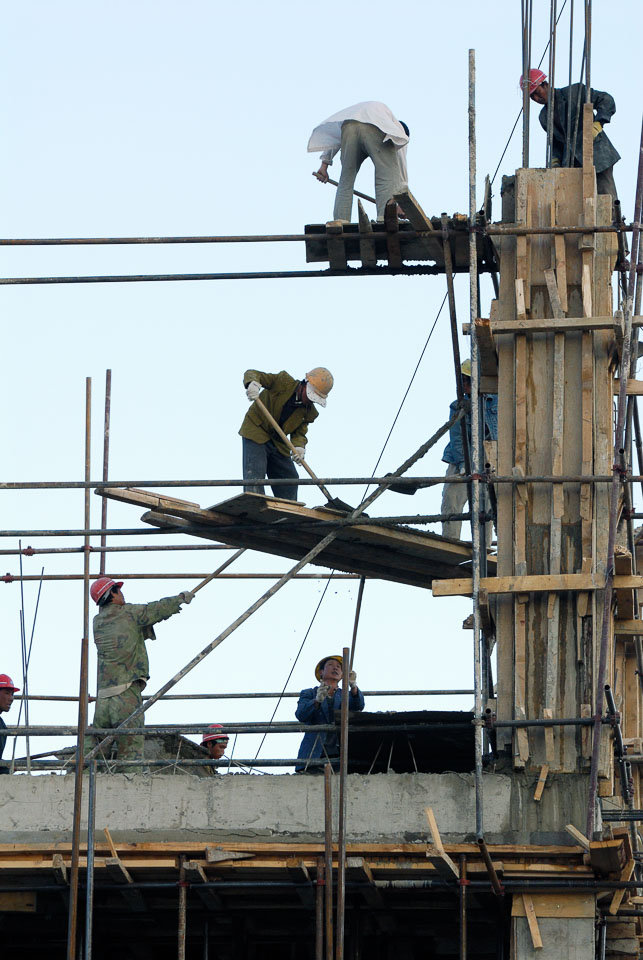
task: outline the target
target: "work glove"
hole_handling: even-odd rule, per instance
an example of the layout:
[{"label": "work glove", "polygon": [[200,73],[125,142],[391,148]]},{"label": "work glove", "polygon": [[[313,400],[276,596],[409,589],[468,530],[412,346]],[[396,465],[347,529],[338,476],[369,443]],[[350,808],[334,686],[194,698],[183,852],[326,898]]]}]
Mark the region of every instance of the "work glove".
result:
[{"label": "work glove", "polygon": [[551,167],[553,168],[557,168],[561,167],[561,163],[559,159],[555,157],[551,159]]},{"label": "work glove", "polygon": [[295,463],[300,464],[303,459],[305,459],[305,447],[295,447],[293,452],[291,454],[291,458]]},{"label": "work glove", "polygon": [[356,686],[357,676],[356,671],[352,670],[349,673],[349,684],[351,688],[355,686]]},{"label": "work glove", "polygon": [[602,124],[598,121],[593,121],[592,126],[593,136],[593,140],[602,130]]},{"label": "work glove", "polygon": [[248,400],[253,401],[258,398],[262,388],[260,384],[256,381],[251,381],[248,385],[246,389],[246,393]]},{"label": "work glove", "polygon": [[185,604],[189,604],[194,597],[194,593],[188,591],[184,591],[178,596],[182,597],[181,602]]},{"label": "work glove", "polygon": [[331,690],[330,685],[322,681],[319,686],[315,699],[316,702],[321,704],[325,699],[331,696]]}]

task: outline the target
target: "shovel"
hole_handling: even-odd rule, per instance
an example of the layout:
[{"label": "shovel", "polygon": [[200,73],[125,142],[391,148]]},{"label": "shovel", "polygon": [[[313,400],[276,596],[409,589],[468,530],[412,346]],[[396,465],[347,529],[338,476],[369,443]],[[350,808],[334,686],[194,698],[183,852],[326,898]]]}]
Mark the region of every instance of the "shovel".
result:
[{"label": "shovel", "polygon": [[[317,484],[319,488],[328,501],[328,506],[338,511],[350,513],[356,509],[340,499],[332,497],[326,487],[318,478],[304,459],[298,456],[297,462],[301,464],[309,475]],[[263,403],[259,397],[254,402],[257,404],[259,409],[280,437],[286,444],[292,452],[296,455],[295,447],[272,415]]]}]

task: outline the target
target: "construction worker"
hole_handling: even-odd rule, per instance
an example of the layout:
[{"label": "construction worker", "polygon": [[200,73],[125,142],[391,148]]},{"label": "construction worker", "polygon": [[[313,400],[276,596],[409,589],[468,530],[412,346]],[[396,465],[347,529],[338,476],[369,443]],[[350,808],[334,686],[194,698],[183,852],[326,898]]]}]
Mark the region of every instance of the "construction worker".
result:
[{"label": "construction worker", "polygon": [[409,139],[409,128],[405,123],[398,121],[386,105],[376,101],[359,103],[340,111],[314,128],[308,143],[307,152],[322,150],[320,169],[314,175],[322,182],[328,182],[328,169],[336,153],[341,149],[341,160],[342,168],[334,204],[333,220],[345,223],[350,222],[355,178],[365,158],[370,156],[375,168],[375,191],[378,220],[383,220],[386,203],[396,194],[408,189],[408,179],[406,162],[406,150]]},{"label": "construction worker", "polygon": [[[223,758],[226,749],[229,741],[228,735],[223,731],[223,727],[218,724],[210,724],[204,733],[201,745],[207,749],[210,759],[215,760],[219,760]],[[204,768],[209,774],[218,774],[218,768],[213,766]]]},{"label": "construction worker", "polygon": [[[125,721],[142,703],[142,692],[149,678],[149,661],[145,641],[156,637],[152,626],[179,612],[182,604],[189,604],[194,596],[188,591],[147,604],[130,604],[125,602],[122,590],[123,583],[104,576],[94,581],[90,589],[90,595],[100,609],[93,622],[94,640],[97,648],[98,666],[98,687],[93,726],[100,728],[115,728]],[[116,737],[118,761],[141,759],[144,753],[144,735],[128,736]],[[85,739],[85,753],[89,752],[98,741],[92,735]],[[140,727],[145,723],[143,714],[127,725]],[[140,768],[119,768],[132,773]]]},{"label": "construction worker", "polygon": [[[12,705],[14,698],[14,694],[20,689],[15,686],[11,678],[6,674],[0,674],[0,714],[9,711]],[[4,720],[0,716],[0,759],[1,761],[7,738],[7,734],[3,735],[2,732],[6,727]],[[0,774],[9,774],[9,767],[0,762]]]},{"label": "construction worker", "polygon": [[[538,69],[530,69],[527,82],[521,77],[520,85],[522,90],[528,83],[530,99],[544,107],[538,116],[542,127],[547,131],[548,112],[553,93],[554,113],[551,167],[565,166],[572,167],[582,166],[583,106],[586,100],[586,86],[579,83],[551,90],[544,73]],[[616,110],[614,99],[607,93],[590,88],[590,98],[593,106],[594,118],[592,125],[593,145],[593,161],[596,172],[597,194],[610,194],[614,200],[618,199],[613,173],[613,166],[621,158],[604,131],[604,126],[609,123]],[[571,99],[571,122],[569,111]],[[567,148],[568,136],[570,142]]]},{"label": "construction worker", "polygon": [[[339,685],[342,679],[342,671],[343,659],[341,655],[331,655],[321,659],[315,668],[315,676],[320,686],[301,690],[295,714],[300,722],[308,724],[332,724],[334,720],[334,712],[341,709],[342,694]],[[306,732],[302,740],[297,757],[307,762],[296,765],[295,772],[322,773],[322,767],[316,765],[309,768],[307,761],[323,757],[336,758],[340,755],[339,740],[336,732]],[[364,696],[358,688],[356,671],[351,670],[349,674],[350,691],[348,704],[350,711],[360,712],[364,709],[365,703]]]},{"label": "construction worker", "polygon": [[[296,450],[294,454],[267,421],[258,405],[254,401],[244,419],[239,432],[242,438],[243,479],[286,478],[299,479],[295,464],[305,457],[308,425],[317,418],[318,412],[313,403],[325,408],[328,395],[334,384],[333,375],[324,367],[316,367],[307,372],[303,380],[297,380],[285,371],[275,374],[249,369],[244,374],[243,381],[248,400],[255,401],[258,397],[289,437]],[[297,482],[273,487],[273,496],[284,499],[297,501]],[[265,488],[261,485],[244,486],[244,492],[263,493]]]},{"label": "construction worker", "polygon": [[[449,442],[444,450],[442,461],[447,463],[446,477],[465,473],[465,463],[461,420],[451,426],[449,433]],[[443,488],[441,511],[443,515],[462,513],[467,503],[469,486],[465,483],[446,483]],[[482,400],[483,423],[481,427],[484,442],[497,441],[497,395],[483,395]],[[442,535],[455,539],[460,539],[461,520],[442,521]],[[467,358],[461,364],[463,391],[468,398],[471,394],[471,361]],[[470,455],[473,460],[471,437],[471,414],[469,409],[465,415],[465,419]],[[458,399],[451,402],[449,419],[458,411]],[[487,534],[487,547],[491,542],[492,524],[488,523],[486,528]],[[491,461],[495,463],[495,456],[491,454]]]}]

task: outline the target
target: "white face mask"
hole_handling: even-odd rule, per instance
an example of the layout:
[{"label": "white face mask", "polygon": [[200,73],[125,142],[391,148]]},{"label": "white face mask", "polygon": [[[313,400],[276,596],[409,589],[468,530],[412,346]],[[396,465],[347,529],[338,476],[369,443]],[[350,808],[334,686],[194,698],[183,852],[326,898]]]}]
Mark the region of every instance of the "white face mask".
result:
[{"label": "white face mask", "polygon": [[305,381],[306,389],[306,393],[309,399],[313,402],[318,404],[323,407],[325,407],[327,402],[326,398],[320,395],[308,381]]}]

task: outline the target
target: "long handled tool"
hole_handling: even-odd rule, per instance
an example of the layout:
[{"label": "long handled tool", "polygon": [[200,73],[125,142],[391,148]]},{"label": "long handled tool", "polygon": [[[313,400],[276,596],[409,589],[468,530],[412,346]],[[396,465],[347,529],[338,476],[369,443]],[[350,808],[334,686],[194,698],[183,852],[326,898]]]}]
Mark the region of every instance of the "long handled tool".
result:
[{"label": "long handled tool", "polygon": [[[373,203],[377,203],[376,199],[357,190],[353,190],[353,194],[358,197],[364,199]],[[326,182],[338,187],[339,183],[330,178],[328,178]],[[316,176],[315,171],[311,175]]]},{"label": "long handled tool", "polygon": [[258,396],[255,402],[266,419],[297,458],[297,462],[301,464],[312,479],[314,480],[332,508],[344,512],[352,512],[355,508],[338,498],[333,498],[325,486],[318,478],[310,467],[303,458],[298,455],[294,446],[279,424],[263,403]]}]

